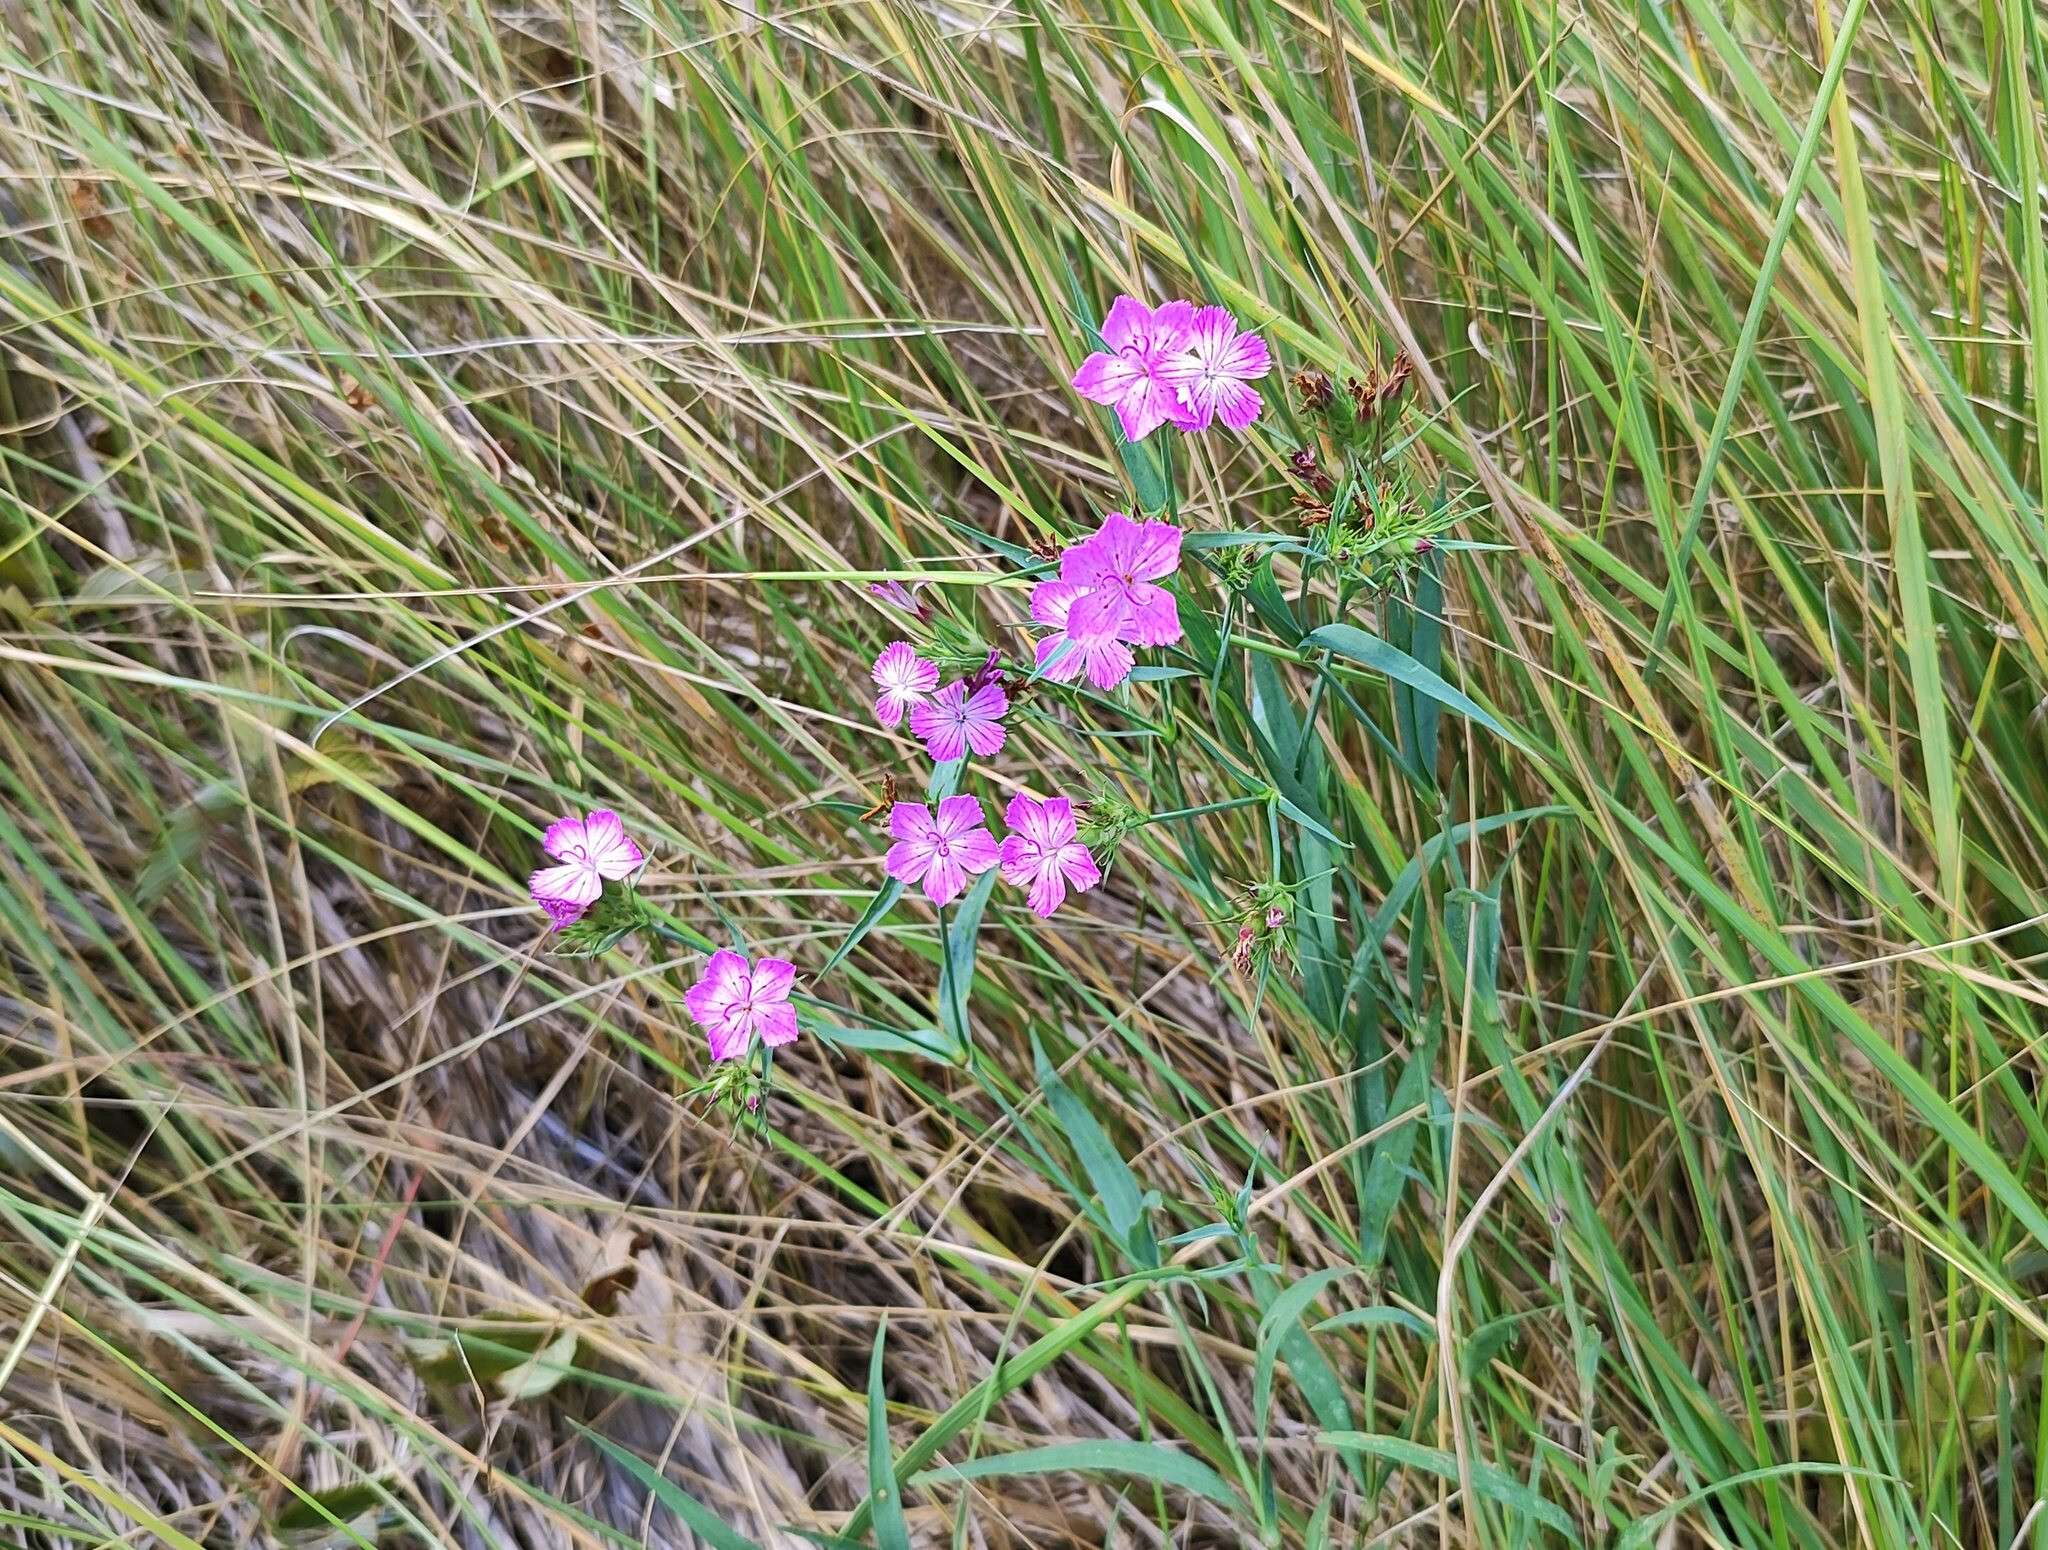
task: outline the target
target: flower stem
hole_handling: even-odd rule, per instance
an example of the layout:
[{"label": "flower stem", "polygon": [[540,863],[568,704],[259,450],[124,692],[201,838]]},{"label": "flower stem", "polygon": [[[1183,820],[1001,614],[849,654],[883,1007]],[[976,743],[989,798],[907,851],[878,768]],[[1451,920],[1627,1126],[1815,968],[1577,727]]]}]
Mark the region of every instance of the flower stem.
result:
[{"label": "flower stem", "polygon": [[1263,654],[1297,662],[1305,660],[1299,649],[1233,632],[1228,638],[1230,644]]}]

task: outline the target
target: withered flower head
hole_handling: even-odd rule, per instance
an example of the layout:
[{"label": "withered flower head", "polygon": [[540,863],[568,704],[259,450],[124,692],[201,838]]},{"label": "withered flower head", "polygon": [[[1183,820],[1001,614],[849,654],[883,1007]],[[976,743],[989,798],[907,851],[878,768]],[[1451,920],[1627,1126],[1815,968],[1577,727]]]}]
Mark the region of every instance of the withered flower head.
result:
[{"label": "withered flower head", "polygon": [[1320,412],[1328,408],[1333,398],[1333,388],[1330,378],[1319,370],[1305,369],[1296,373],[1292,380],[1294,386],[1302,401],[1304,409],[1310,412]]}]

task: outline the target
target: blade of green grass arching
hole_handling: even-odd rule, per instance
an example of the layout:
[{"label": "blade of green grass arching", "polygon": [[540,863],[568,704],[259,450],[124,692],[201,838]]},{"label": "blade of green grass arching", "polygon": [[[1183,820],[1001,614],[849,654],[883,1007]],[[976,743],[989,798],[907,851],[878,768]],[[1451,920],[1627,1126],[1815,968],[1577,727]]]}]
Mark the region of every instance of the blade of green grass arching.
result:
[{"label": "blade of green grass arching", "polygon": [[[1032,1040],[1034,1070],[1054,1115],[1094,1189],[1102,1219],[1117,1247],[1140,1269],[1156,1268],[1159,1262],[1158,1248],[1147,1217],[1145,1198],[1132,1172],[1085,1104],[1061,1081],[1034,1033]],[[1082,1201],[1083,1208],[1094,1214],[1091,1202]]]},{"label": "blade of green grass arching", "polygon": [[1684,1515],[1686,1511],[1726,1491],[1751,1484],[1802,1475],[1829,1477],[1858,1477],[1905,1485],[1904,1481],[1868,1470],[1838,1464],[1795,1461],[1736,1473],[1693,1491],[1676,1501],[1630,1523],[1616,1542],[1616,1550],[1642,1550],[1662,1528]]},{"label": "blade of green grass arching", "polygon": [[1645,677],[1654,676],[1678,603],[1679,592],[1690,584],[1691,555],[1702,525],[1723,450],[1731,432],[1735,411],[1774,291],[1777,273],[1797,218],[1806,183],[1839,96],[1841,83],[1868,0],[1848,0],[1791,168],[1714,419],[1676,552],[1671,557],[1670,574],[1646,655]]},{"label": "blade of green grass arching", "polygon": [[1200,1459],[1154,1443],[1120,1440],[1091,1440],[1048,1445],[1005,1454],[984,1456],[956,1465],[941,1466],[918,1475],[912,1484],[925,1485],[948,1482],[1072,1472],[1119,1474],[1177,1487],[1241,1514],[1241,1501],[1225,1480]]},{"label": "blade of green grass arching", "polygon": [[1483,707],[1410,656],[1368,632],[1350,625],[1340,623],[1321,626],[1301,638],[1300,648],[1305,651],[1328,651],[1373,669],[1488,729],[1520,749],[1526,747],[1524,740]]},{"label": "blade of green grass arching", "polygon": [[1253,1387],[1253,1414],[1262,1434],[1268,1425],[1274,1369],[1284,1340],[1299,1332],[1300,1323],[1311,1302],[1327,1288],[1341,1279],[1361,1273],[1350,1266],[1338,1266],[1305,1276],[1292,1283],[1271,1300],[1261,1315]]},{"label": "blade of green grass arching", "polygon": [[873,1504],[876,1550],[910,1550],[911,1540],[892,1463],[884,1379],[884,1354],[886,1342],[887,1318],[886,1312],[879,1321],[869,1367],[867,1390],[867,1419],[868,1501]]},{"label": "blade of green grass arching", "polygon": [[730,1527],[676,1484],[623,1446],[582,1424],[571,1422],[584,1440],[619,1465],[712,1550],[760,1550],[756,1544]]},{"label": "blade of green grass arching", "polygon": [[[1459,1462],[1451,1453],[1396,1437],[1349,1431],[1319,1433],[1317,1441],[1340,1451],[1378,1458],[1402,1467],[1424,1471],[1455,1484],[1459,1477]],[[1578,1529],[1564,1512],[1523,1483],[1491,1464],[1476,1461],[1469,1467],[1473,1488],[1482,1496],[1554,1530],[1575,1543]]]},{"label": "blade of green grass arching", "polygon": [[[1008,1360],[940,1416],[895,1462],[897,1481],[921,1471],[956,1435],[978,1421],[992,1400],[1015,1391],[1090,1336],[1161,1280],[1186,1278],[1192,1272],[1172,1270],[1163,1274],[1135,1276],[1094,1304],[1054,1328],[1014,1358]],[[846,1536],[857,1539],[869,1528],[873,1510],[865,1501],[848,1522]]]}]

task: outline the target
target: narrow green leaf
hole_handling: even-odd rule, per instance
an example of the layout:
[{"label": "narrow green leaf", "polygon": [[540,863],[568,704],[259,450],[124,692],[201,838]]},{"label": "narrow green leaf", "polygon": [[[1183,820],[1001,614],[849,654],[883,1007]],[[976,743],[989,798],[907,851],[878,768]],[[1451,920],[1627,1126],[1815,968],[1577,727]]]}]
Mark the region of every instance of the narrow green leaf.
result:
[{"label": "narrow green leaf", "polygon": [[1033,1039],[1034,1069],[1054,1114],[1096,1192],[1096,1202],[1105,1219],[1113,1237],[1141,1268],[1154,1268],[1159,1262],[1157,1247],[1145,1222],[1144,1196],[1134,1176],[1086,1106],[1062,1083],[1034,1034]]},{"label": "narrow green leaf", "polygon": [[967,1011],[977,954],[978,934],[985,908],[1001,873],[993,868],[981,875],[963,898],[948,924],[942,951],[939,997],[941,1029],[953,1049],[964,1054],[972,1045],[972,1027]]},{"label": "narrow green leaf", "polygon": [[1344,849],[1353,848],[1285,795],[1275,792],[1274,800],[1281,812],[1294,822],[1331,844]]},{"label": "narrow green leaf", "polygon": [[1349,1328],[1397,1328],[1413,1333],[1425,1340],[1434,1341],[1434,1329],[1430,1321],[1407,1309],[1385,1305],[1377,1305],[1337,1314],[1311,1327],[1317,1332]]},{"label": "narrow green leaf", "polygon": [[1525,742],[1494,716],[1428,668],[1376,636],[1354,626],[1340,623],[1322,626],[1301,639],[1302,649],[1330,651],[1378,671],[1485,727],[1516,746],[1526,748]]},{"label": "narrow green leaf", "polygon": [[891,878],[876,894],[867,908],[828,958],[819,971],[820,978],[828,975],[844,961],[872,928],[888,915],[904,892],[904,884]]},{"label": "narrow green leaf", "polygon": [[1236,1511],[1242,1511],[1242,1503],[1221,1475],[1200,1459],[1154,1443],[1126,1440],[1097,1440],[1055,1444],[938,1467],[916,1478],[919,1485],[947,1482],[1071,1472],[1122,1474],[1181,1489]]},{"label": "narrow green leaf", "polygon": [[867,1391],[867,1447],[869,1499],[873,1506],[873,1517],[877,1550],[910,1550],[911,1542],[893,1466],[884,1389],[884,1360],[887,1320],[886,1312],[878,1323],[869,1369]]},{"label": "narrow green leaf", "polygon": [[1283,1342],[1290,1336],[1300,1334],[1299,1322],[1310,1304],[1325,1288],[1344,1278],[1359,1273],[1351,1266],[1340,1266],[1306,1275],[1290,1284],[1268,1304],[1260,1320],[1256,1350],[1253,1412],[1262,1436],[1267,1430],[1274,1370]]},{"label": "narrow green leaf", "polygon": [[592,1445],[622,1467],[711,1550],[761,1550],[755,1543],[736,1531],[637,1455],[580,1423],[572,1421],[571,1425]]},{"label": "narrow green leaf", "polygon": [[[1422,1470],[1453,1482],[1460,1480],[1457,1458],[1448,1451],[1426,1447],[1401,1438],[1356,1432],[1323,1432],[1318,1440],[1341,1451],[1362,1453],[1404,1467]],[[1467,1465],[1474,1490],[1512,1512],[1530,1516],[1576,1543],[1577,1529],[1566,1513],[1517,1479],[1488,1464],[1474,1460]]]}]

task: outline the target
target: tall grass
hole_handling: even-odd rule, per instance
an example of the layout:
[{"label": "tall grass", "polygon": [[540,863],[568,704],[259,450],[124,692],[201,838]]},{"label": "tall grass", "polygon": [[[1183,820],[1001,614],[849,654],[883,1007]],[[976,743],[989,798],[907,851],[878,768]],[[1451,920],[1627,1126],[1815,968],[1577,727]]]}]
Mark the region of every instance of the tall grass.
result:
[{"label": "tall grass", "polygon": [[[28,1545],[1385,1545],[2046,1546],[2048,1126],[2039,1089],[2048,858],[2048,294],[2040,15],[2026,0],[1727,5],[1721,0],[1018,0],[1017,5],[317,4],[309,0],[21,0],[0,33],[0,1036],[0,1535]],[[1230,797],[1229,732],[1284,727],[1351,849],[1333,852],[1254,805],[1136,830],[1103,889],[1047,930],[998,893],[959,991],[972,1058],[934,1060],[886,1037],[804,1041],[756,1131],[691,1101],[706,1055],[678,1000],[694,950],[549,957],[520,885],[540,823],[577,803],[617,806],[656,856],[647,891],[686,933],[741,934],[817,973],[882,882],[868,806],[920,756],[868,724],[864,668],[893,625],[861,579],[945,568],[990,626],[1022,618],[996,550],[1075,532],[1127,490],[1109,424],[1062,387],[1098,309],[1121,289],[1225,301],[1297,365],[1362,376],[1405,348],[1419,366],[1401,467],[1459,518],[1438,574],[1351,611],[1421,652],[1515,736],[1446,716],[1432,769],[1379,674],[1342,680],[1391,741],[1336,730],[1269,614],[1240,605],[1231,679],[1157,738],[1087,739],[1055,706],[1020,722],[999,778],[1047,791],[1080,760],[1152,811]],[[943,943],[931,912],[902,904],[818,987],[856,1028],[934,1027]],[[1192,528],[1290,530],[1283,383],[1261,439],[1211,443],[1183,473]],[[1228,967],[1240,890],[1272,876],[1321,890],[1332,939],[1258,982]],[[1132,1210],[1162,1245],[1153,1269],[1133,1259]]]}]

